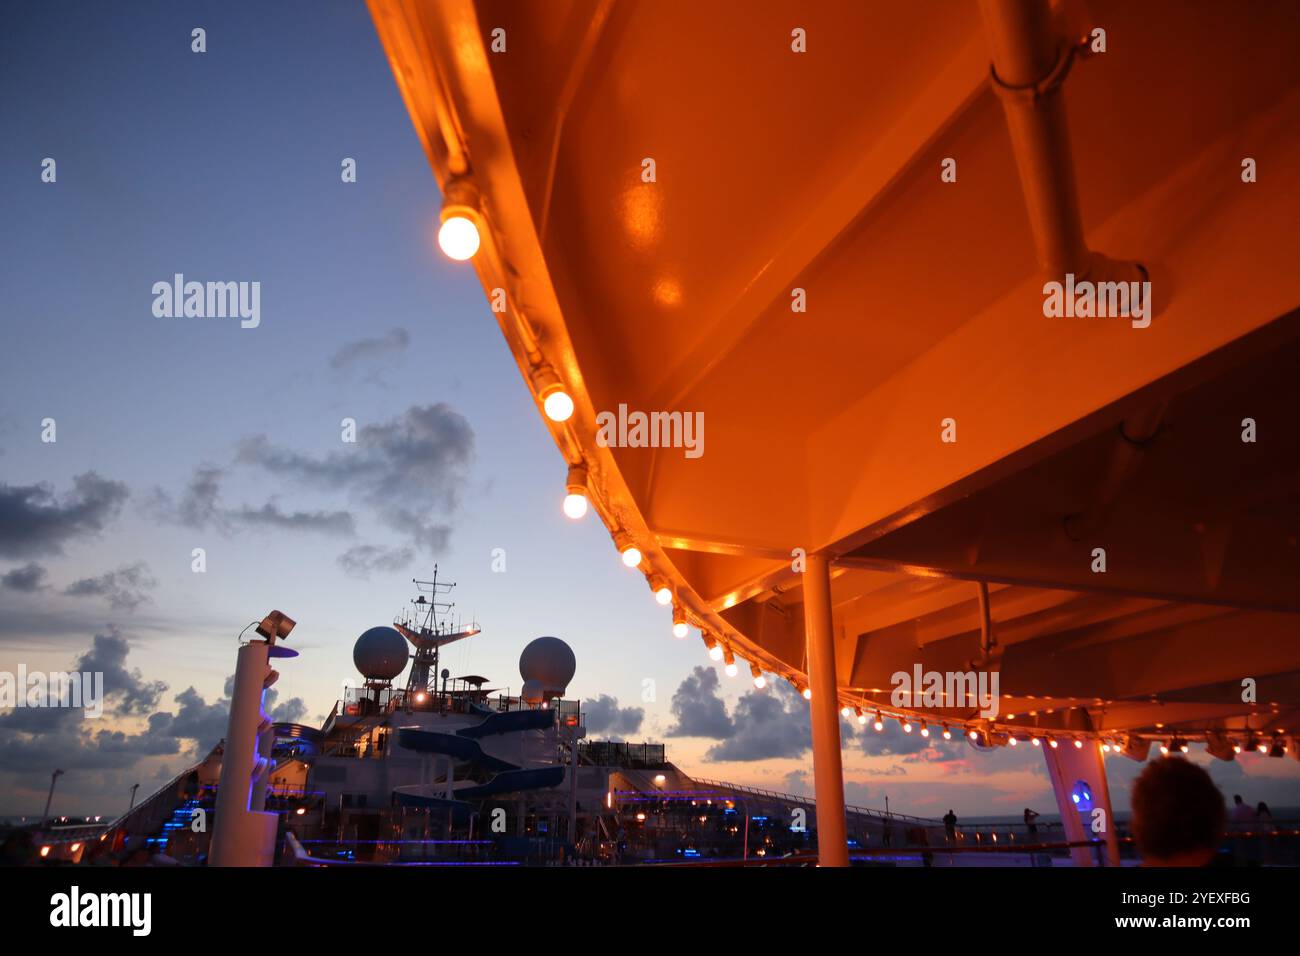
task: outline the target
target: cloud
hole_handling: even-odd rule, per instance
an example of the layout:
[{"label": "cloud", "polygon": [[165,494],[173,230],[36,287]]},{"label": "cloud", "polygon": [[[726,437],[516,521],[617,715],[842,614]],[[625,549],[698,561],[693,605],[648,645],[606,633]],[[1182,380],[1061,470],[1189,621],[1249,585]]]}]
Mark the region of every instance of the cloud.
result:
[{"label": "cloud", "polygon": [[147,592],[156,587],[157,581],[150,576],[148,566],[143,561],[94,577],[79,579],[66,587],[63,593],[70,596],[82,597],[89,596],[101,596],[106,598],[113,609],[133,610],[141,604],[151,600]]},{"label": "cloud", "polygon": [[697,665],[681,683],[673,695],[670,708],[677,722],[667,732],[667,736],[692,736],[707,737],[722,740],[730,737],[737,731],[727,711],[719,692],[719,681],[716,670]]},{"label": "cloud", "polygon": [[155,708],[168,685],[161,681],[145,681],[139,669],[127,670],[125,664],[130,651],[129,643],[116,626],[110,624],[104,633],[94,635],[90,649],[77,660],[75,670],[83,672],[102,672],[104,676],[104,690],[106,699],[115,702],[115,711],[122,715],[145,714]]},{"label": "cloud", "polygon": [[221,501],[221,490],[226,471],[218,466],[206,463],[197,467],[183,493],[175,500],[162,489],[155,489],[145,508],[155,518],[198,530],[205,530],[210,527],[224,533],[235,533],[243,529],[258,530],[269,529],[289,531],[302,531],[349,537],[355,534],[355,518],[349,511],[283,511],[274,498],[259,507],[247,505],[226,508]]},{"label": "cloud", "polygon": [[434,512],[446,514],[455,510],[473,457],[474,433],[466,418],[444,403],[411,407],[400,416],[385,423],[365,425],[359,430],[356,443],[343,450],[315,456],[282,449],[264,435],[249,436],[240,443],[237,461],[307,485],[346,492],[372,507],[385,525],[410,537],[417,547],[434,552],[446,547],[451,531],[449,523],[433,519]]},{"label": "cloud", "polygon": [[47,573],[44,567],[34,562],[30,562],[22,566],[13,569],[0,576],[0,588],[27,593],[33,593],[45,588],[43,581]]},{"label": "cloud", "polygon": [[406,546],[388,549],[370,545],[359,545],[349,549],[337,558],[337,563],[349,576],[365,579],[373,572],[392,572],[407,567],[414,560],[415,554],[414,549]]},{"label": "cloud", "polygon": [[642,707],[619,707],[617,698],[602,693],[598,698],[584,700],[582,707],[588,732],[621,736],[631,735],[639,732],[646,713]]},{"label": "cloud", "polygon": [[344,371],[363,361],[392,354],[400,354],[406,350],[410,342],[409,332],[404,328],[399,327],[391,330],[381,337],[361,339],[344,345],[331,357],[330,364],[335,371]]},{"label": "cloud", "polygon": [[704,757],[711,761],[750,761],[775,758],[797,758],[809,749],[811,742],[810,712],[807,701],[788,683],[777,681],[766,690],[753,690],[743,694],[736,705],[732,733],[721,743],[710,748]]},{"label": "cloud", "polygon": [[57,499],[47,484],[17,486],[0,483],[0,557],[21,557],[61,553],[65,544],[74,539],[98,534],[115,518],[130,493],[125,484],[103,478],[92,470],[73,478],[73,491]]}]

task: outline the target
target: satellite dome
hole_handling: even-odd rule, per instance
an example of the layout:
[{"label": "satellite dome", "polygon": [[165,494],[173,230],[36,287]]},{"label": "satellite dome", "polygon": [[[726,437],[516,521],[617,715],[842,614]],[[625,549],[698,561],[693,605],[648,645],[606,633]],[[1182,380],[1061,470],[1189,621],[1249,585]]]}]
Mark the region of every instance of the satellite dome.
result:
[{"label": "satellite dome", "polygon": [[393,627],[377,626],[367,630],[356,641],[353,651],[354,666],[368,680],[388,681],[400,675],[405,668],[408,660],[408,646],[406,640]]},{"label": "satellite dome", "polygon": [[522,651],[519,667],[521,676],[525,682],[535,681],[539,683],[543,692],[549,695],[562,695],[576,672],[576,659],[572,650],[564,641],[552,636],[543,636],[531,641]]}]

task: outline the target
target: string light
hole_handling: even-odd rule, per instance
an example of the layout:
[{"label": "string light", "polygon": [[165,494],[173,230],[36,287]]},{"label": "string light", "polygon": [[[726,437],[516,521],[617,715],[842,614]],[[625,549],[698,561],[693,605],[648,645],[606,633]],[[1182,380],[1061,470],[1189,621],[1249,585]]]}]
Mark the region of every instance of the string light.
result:
[{"label": "string light", "polygon": [[680,607],[675,607],[673,613],[673,636],[680,639],[687,637],[689,631],[684,610]]},{"label": "string light", "polygon": [[910,720],[900,718],[901,727],[904,733],[911,734],[913,727]]},{"label": "string light", "polygon": [[942,725],[942,735],[945,740],[952,740],[952,735],[951,731],[946,723]]},{"label": "string light", "polygon": [[623,564],[627,567],[632,568],[638,567],[642,560],[642,553],[632,542],[630,536],[625,532],[620,531],[615,534],[614,538],[615,544],[621,555]]},{"label": "string light", "polygon": [[801,694],[805,700],[812,700],[812,691],[810,687],[806,685],[799,686],[799,689]]},{"label": "string light", "polygon": [[650,586],[654,593],[657,603],[663,606],[671,605],[673,598],[673,593],[671,588],[663,577],[659,575],[652,575],[649,580]]},{"label": "string light", "polygon": [[864,712],[859,708],[854,707],[854,709],[859,725],[865,725],[868,721],[868,719]]},{"label": "string light", "polygon": [[1008,735],[1008,742],[1009,746],[1014,747],[1018,745],[1018,739],[1013,735]]},{"label": "string light", "polygon": [[588,510],[587,485],[587,471],[585,467],[579,464],[570,466],[566,482],[566,495],[563,502],[563,513],[571,519],[578,520],[585,516]]},{"label": "string light", "polygon": [[840,712],[842,717],[847,720],[853,716],[853,710],[850,706],[846,705],[842,707]]},{"label": "string light", "polygon": [[702,639],[708,649],[708,653],[710,658],[715,661],[719,661],[723,659],[724,653],[722,646],[713,638],[709,635],[702,632]]},{"label": "string light", "polygon": [[739,669],[735,661],[734,655],[730,648],[724,648],[725,672],[728,677],[733,677],[737,676]]},{"label": "string light", "polygon": [[879,732],[883,731],[884,727],[882,716],[879,710],[875,713],[875,719],[873,725],[875,731]]},{"label": "string light", "polygon": [[920,733],[923,738],[930,738],[930,731],[926,723],[922,720],[921,725]]},{"label": "string light", "polygon": [[766,679],[757,663],[751,663],[750,667],[754,685],[757,689],[763,689],[767,683]]},{"label": "string light", "polygon": [[1033,736],[1031,739],[1031,744],[1035,747],[1041,746],[1041,739],[1037,736]]},{"label": "string light", "polygon": [[1053,749],[1058,749],[1059,743],[1055,738],[1049,737],[1048,742],[1049,746]]},{"label": "string light", "polygon": [[454,179],[447,184],[440,216],[440,227],[438,233],[438,244],[444,254],[455,261],[464,261],[473,257],[480,248],[481,240],[477,223],[478,215],[478,192],[468,180]]},{"label": "string light", "polygon": [[534,389],[542,403],[544,412],[549,419],[557,423],[563,423],[571,417],[575,408],[573,401],[553,367],[547,364],[535,366],[531,373]]}]

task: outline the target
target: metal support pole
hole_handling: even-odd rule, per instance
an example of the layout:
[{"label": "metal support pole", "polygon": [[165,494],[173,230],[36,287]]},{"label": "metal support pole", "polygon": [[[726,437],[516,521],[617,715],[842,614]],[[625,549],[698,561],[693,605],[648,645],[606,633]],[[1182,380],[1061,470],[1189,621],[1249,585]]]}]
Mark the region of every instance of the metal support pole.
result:
[{"label": "metal support pole", "polygon": [[805,627],[809,681],[812,694],[810,702],[819,862],[823,866],[849,866],[848,856],[835,659],[830,598],[829,562],[825,555],[809,553],[803,578]]}]

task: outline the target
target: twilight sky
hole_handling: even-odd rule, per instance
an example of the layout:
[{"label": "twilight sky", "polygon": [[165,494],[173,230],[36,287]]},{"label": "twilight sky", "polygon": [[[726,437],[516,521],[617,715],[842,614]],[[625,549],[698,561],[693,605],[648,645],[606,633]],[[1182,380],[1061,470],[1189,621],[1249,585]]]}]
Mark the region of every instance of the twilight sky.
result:
[{"label": "twilight sky", "polygon": [[[641,575],[623,567],[597,518],[572,524],[560,514],[564,468],[469,268],[438,255],[434,238],[440,196],[362,2],[61,2],[8,3],[0,12],[0,323],[0,670],[103,670],[113,712],[94,722],[66,710],[0,712],[0,814],[39,813],[53,768],[65,769],[54,808],[59,813],[112,813],[125,808],[131,783],[150,793],[225,733],[224,690],[242,627],[276,607],[299,621],[290,642],[303,656],[284,665],[276,696],[280,717],[322,719],[352,671],[351,642],[367,627],[388,622],[434,565],[458,584],[458,608],[485,630],[444,657],[454,673],[481,673],[517,691],[519,650],[534,636],[553,633],[573,645],[580,665],[569,695],[587,700],[590,736],[666,741],[671,759],[697,775],[792,791],[810,787],[807,706],[783,685],[758,694],[707,659],[698,638],[675,642]],[[958,742],[928,748],[896,729],[845,738],[848,802],[927,815],[982,815],[1054,809],[1041,758],[1027,749],[983,755]],[[179,272],[191,281],[260,282],[260,326],[244,329],[236,318],[156,318],[151,287]],[[1300,803],[1295,762],[1254,758],[1212,768],[1224,789],[1279,805]],[[1139,765],[1111,760],[1117,809]],[[207,53],[191,53],[192,28],[206,29]],[[339,181],[343,158],[356,159],[357,183]],[[356,419],[358,442],[341,441],[341,419]],[[193,548],[206,550],[207,573],[191,571]],[[56,160],[57,182],[40,181],[44,158]],[[57,441],[42,442],[43,419],[54,419]],[[496,548],[505,549],[506,572],[491,570]]]}]

